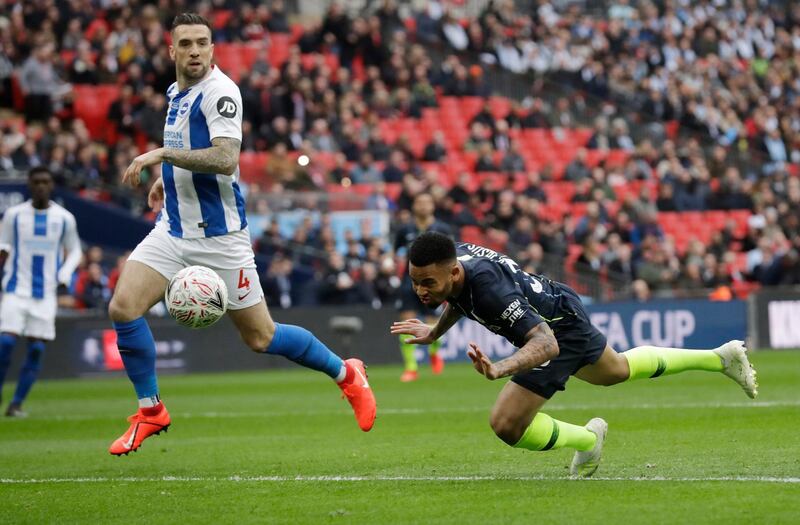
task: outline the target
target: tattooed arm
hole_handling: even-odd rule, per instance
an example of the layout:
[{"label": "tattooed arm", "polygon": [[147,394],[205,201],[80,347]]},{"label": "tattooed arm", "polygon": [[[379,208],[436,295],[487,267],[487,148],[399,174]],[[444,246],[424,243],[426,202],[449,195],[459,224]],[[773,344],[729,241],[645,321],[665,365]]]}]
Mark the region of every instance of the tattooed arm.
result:
[{"label": "tattooed arm", "polygon": [[552,331],[545,322],[541,322],[528,332],[525,344],[511,356],[496,363],[491,362],[474,343],[470,343],[470,350],[468,355],[477,371],[491,380],[509,376],[535,368],[559,355],[558,344]]},{"label": "tattooed arm", "polygon": [[415,319],[394,322],[389,332],[396,335],[401,334],[414,336],[406,340],[407,343],[414,344],[429,344],[435,341],[447,332],[462,316],[458,311],[449,304],[447,304],[442,314],[434,327],[430,327],[422,321]]},{"label": "tattooed arm", "polygon": [[241,145],[239,140],[227,137],[217,137],[212,140],[212,147],[198,150],[164,149],[163,161],[167,162],[175,166],[195,172],[230,175],[234,172],[238,163]]},{"label": "tattooed arm", "polygon": [[240,140],[228,137],[217,137],[212,140],[212,146],[208,148],[192,150],[187,150],[167,148],[158,148],[140,155],[134,159],[124,173],[122,181],[136,187],[139,183],[141,171],[146,167],[166,162],[178,167],[195,172],[231,175],[235,170],[238,163],[241,144]]},{"label": "tattooed arm", "polygon": [[463,315],[458,310],[448,303],[437,322],[431,331],[431,338],[435,341],[444,335]]}]

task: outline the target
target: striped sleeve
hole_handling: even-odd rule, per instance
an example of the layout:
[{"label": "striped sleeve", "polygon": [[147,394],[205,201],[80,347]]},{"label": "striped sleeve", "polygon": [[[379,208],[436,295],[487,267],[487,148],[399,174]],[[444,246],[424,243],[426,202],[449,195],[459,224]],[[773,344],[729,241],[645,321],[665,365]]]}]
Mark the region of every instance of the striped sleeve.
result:
[{"label": "striped sleeve", "polygon": [[219,137],[227,137],[242,140],[242,101],[239,89],[231,82],[217,81],[208,90],[204,92],[201,107],[202,112],[206,119],[210,140]]}]

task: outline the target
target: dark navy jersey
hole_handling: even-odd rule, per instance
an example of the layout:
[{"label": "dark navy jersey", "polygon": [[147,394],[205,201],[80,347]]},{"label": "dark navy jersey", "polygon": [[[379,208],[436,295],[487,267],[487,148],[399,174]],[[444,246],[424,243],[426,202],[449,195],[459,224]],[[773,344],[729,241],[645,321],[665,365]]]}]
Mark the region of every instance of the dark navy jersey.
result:
[{"label": "dark navy jersey", "polygon": [[502,336],[517,347],[524,345],[526,336],[532,328],[543,322],[552,325],[562,320],[566,323],[576,315],[570,303],[577,298],[568,287],[543,276],[529,274],[520,269],[519,265],[507,256],[484,247],[468,243],[456,243],[457,257],[465,269],[464,287],[457,298],[448,298],[448,302],[465,316],[478,322],[493,332]]}]

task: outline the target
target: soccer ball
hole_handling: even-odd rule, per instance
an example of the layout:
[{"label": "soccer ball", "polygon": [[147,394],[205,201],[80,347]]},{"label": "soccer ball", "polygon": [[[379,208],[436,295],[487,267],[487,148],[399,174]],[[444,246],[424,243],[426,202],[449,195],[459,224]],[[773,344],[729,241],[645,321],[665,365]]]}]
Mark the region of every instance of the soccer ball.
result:
[{"label": "soccer ball", "polygon": [[168,312],[179,324],[192,328],[202,328],[210,326],[219,320],[226,312],[228,301],[228,292],[225,283],[219,275],[211,269],[201,266],[190,266],[176,273],[168,284],[165,293],[165,300]]}]

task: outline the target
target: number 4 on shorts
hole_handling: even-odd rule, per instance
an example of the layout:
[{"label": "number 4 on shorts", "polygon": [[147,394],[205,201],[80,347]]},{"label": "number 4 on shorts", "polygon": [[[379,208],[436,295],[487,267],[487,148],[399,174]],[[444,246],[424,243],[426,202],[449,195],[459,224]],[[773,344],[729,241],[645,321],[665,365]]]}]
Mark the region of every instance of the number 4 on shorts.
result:
[{"label": "number 4 on shorts", "polygon": [[249,289],[250,287],[250,283],[249,279],[244,276],[244,269],[240,269],[239,277],[238,282],[238,289]]}]

